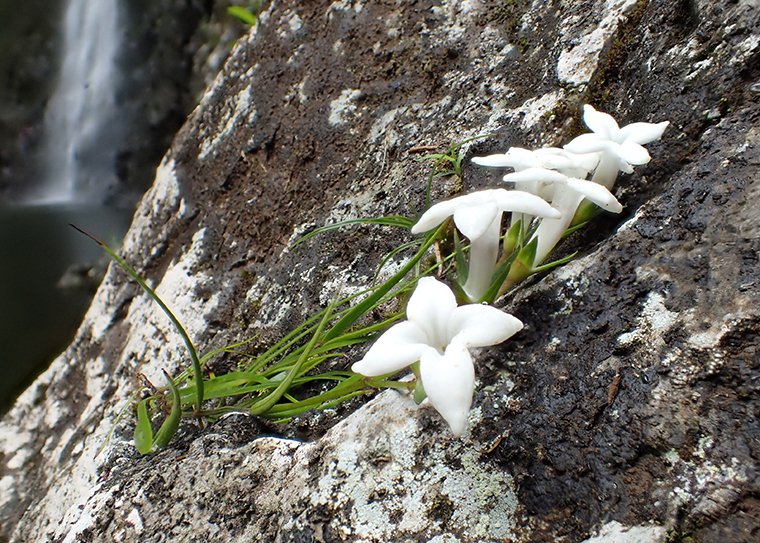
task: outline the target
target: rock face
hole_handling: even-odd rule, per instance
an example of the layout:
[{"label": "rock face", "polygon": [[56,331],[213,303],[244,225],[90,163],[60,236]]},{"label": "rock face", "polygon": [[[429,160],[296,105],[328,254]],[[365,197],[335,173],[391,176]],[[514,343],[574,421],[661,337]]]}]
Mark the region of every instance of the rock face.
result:
[{"label": "rock face", "polygon": [[[499,176],[470,165],[469,157],[520,147],[563,144],[582,131],[579,106],[588,102],[621,122],[672,121],[661,142],[649,145],[653,161],[619,180],[615,192],[627,208],[622,216],[601,218],[568,241],[565,251],[580,250],[574,262],[515,289],[501,304],[527,324],[525,330],[501,346],[477,353],[478,388],[469,426],[462,440],[453,440],[437,413],[395,392],[276,427],[239,414],[200,430],[187,426],[168,449],[141,458],[128,443],[130,424],[121,422],[107,451],[95,456],[142,372],[150,379],[187,365],[180,340],[148,299],[118,271],[111,268],[73,344],[21,398],[0,424],[0,541],[431,541],[435,543],[509,541],[756,541],[759,522],[760,303],[760,171],[760,40],[757,1],[531,3],[468,1],[383,3],[274,1],[266,5],[258,28],[239,42],[226,66],[177,136],[137,212],[122,252],[171,305],[203,352],[260,333],[263,342],[277,337],[334,296],[368,284],[383,256],[408,235],[391,229],[365,227],[331,233],[289,251],[295,236],[327,221],[402,213],[422,206],[429,164],[416,162],[416,146],[440,146],[487,133],[498,134],[463,147],[464,188],[497,185]],[[452,182],[441,181],[433,188],[436,199],[458,190]]]}]

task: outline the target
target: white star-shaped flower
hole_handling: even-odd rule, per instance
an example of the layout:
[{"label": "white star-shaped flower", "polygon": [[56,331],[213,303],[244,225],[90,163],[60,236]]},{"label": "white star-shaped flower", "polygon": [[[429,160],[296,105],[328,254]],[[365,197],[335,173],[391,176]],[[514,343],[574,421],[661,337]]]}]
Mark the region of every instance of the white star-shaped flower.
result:
[{"label": "white star-shaped flower", "polygon": [[491,282],[498,255],[502,212],[511,211],[545,217],[560,218],[560,213],[545,201],[537,196],[521,191],[509,191],[505,189],[491,189],[471,193],[436,204],[425,212],[411,230],[415,234],[427,231],[439,225],[453,214],[455,226],[469,239],[471,244],[468,277],[463,289],[471,301],[477,301],[485,294]]},{"label": "white star-shaped flower", "polygon": [[[562,149],[550,147],[532,150],[516,147],[511,147],[506,153],[473,158],[472,161],[478,165],[490,167],[511,167],[517,172],[535,169],[555,170],[571,178],[584,178],[597,166],[601,153],[592,153],[577,155]],[[525,179],[519,185],[519,189],[536,195],[547,201],[551,201],[554,197],[555,184],[542,182],[537,179]],[[513,212],[511,218],[510,227],[522,219],[526,231],[533,218],[531,215]],[[505,177],[504,181],[511,181]]]},{"label": "white star-shaped flower", "polygon": [[420,377],[430,402],[449,424],[454,435],[458,437],[463,433],[472,402],[475,380],[474,366],[468,349],[493,345],[503,342],[521,329],[524,325],[518,319],[493,307],[477,304],[458,306],[454,295],[446,285],[433,278],[425,277],[420,280],[407,305],[407,320],[391,327],[376,341],[363,358],[351,367],[354,372],[370,377],[396,372],[420,360]]},{"label": "white star-shaped flower", "polygon": [[506,153],[491,155],[484,157],[475,157],[471,160],[476,164],[489,167],[512,167],[516,172],[531,168],[542,168],[556,170],[572,177],[583,178],[596,167],[599,159],[599,153],[592,153],[579,155],[569,152],[564,149],[550,147],[532,150],[516,147],[510,147]]},{"label": "white star-shaped flower", "polygon": [[669,124],[667,121],[655,124],[649,123],[632,123],[620,129],[614,118],[608,114],[596,111],[591,105],[584,105],[584,122],[594,132],[590,134],[582,134],[564,146],[565,150],[577,154],[601,152],[602,156],[594,173],[593,180],[609,189],[613,186],[619,170],[630,174],[633,170],[631,165],[642,165],[648,163],[651,157],[646,149],[642,145],[659,139]]},{"label": "white star-shaped flower", "polygon": [[621,204],[607,188],[593,181],[569,177],[557,171],[540,168],[531,168],[505,175],[503,180],[513,182],[518,185],[529,183],[552,186],[552,204],[561,214],[561,218],[544,218],[533,236],[538,239],[534,265],[539,264],[553,249],[561,239],[570,224],[581,201],[585,198],[606,210],[615,213],[620,213],[623,209]]}]

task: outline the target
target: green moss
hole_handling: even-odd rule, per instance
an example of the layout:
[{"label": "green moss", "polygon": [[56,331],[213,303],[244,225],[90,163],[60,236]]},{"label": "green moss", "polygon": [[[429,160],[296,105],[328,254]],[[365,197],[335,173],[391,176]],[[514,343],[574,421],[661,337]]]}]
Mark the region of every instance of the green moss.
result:
[{"label": "green moss", "polygon": [[454,503],[446,496],[440,496],[434,500],[427,511],[426,516],[430,519],[440,522],[442,526],[445,526],[451,518],[454,512]]}]

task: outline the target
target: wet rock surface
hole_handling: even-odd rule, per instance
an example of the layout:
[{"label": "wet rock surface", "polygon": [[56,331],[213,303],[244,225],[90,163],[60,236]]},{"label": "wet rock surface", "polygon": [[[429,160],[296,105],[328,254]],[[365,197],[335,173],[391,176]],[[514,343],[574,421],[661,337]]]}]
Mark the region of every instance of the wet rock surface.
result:
[{"label": "wet rock surface", "polygon": [[[461,441],[452,440],[438,414],[393,391],[278,426],[240,415],[201,430],[188,425],[168,449],[142,458],[129,446],[129,423],[118,424],[112,447],[94,456],[143,372],[151,380],[185,365],[182,344],[145,296],[116,270],[110,270],[74,343],[22,397],[0,424],[0,541],[568,541],[755,541],[758,517],[760,268],[759,131],[760,41],[757,2],[747,2],[540,4],[489,2],[311,3],[273,2],[266,5],[258,29],[239,42],[221,74],[176,138],[136,216],[122,252],[174,308],[203,352],[259,333],[262,344],[276,338],[341,292],[367,285],[384,255],[408,235],[388,228],[362,227],[326,234],[292,250],[286,247],[300,235],[329,221],[401,213],[422,205],[429,164],[415,162],[417,146],[447,147],[451,141],[497,132],[464,148],[464,188],[496,185],[499,175],[469,165],[469,157],[520,147],[563,144],[583,130],[579,107],[586,102],[613,115],[620,123],[672,121],[662,140],[649,146],[652,162],[619,179],[614,192],[626,208],[622,216],[600,218],[568,240],[561,252],[580,251],[574,262],[514,289],[501,304],[527,324],[523,331],[502,346],[478,351],[476,367],[479,383],[469,428]],[[458,190],[453,179],[435,184],[435,198]],[[219,371],[237,361],[222,357],[213,361]]]}]

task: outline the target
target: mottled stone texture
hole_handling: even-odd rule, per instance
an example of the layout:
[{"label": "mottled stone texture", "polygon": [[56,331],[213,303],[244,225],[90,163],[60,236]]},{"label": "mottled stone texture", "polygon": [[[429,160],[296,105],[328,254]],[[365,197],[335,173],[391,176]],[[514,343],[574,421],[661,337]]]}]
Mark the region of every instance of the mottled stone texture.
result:
[{"label": "mottled stone texture", "polygon": [[[286,251],[295,236],[327,221],[410,212],[407,202],[420,209],[429,165],[417,163],[415,146],[441,146],[493,131],[498,134],[465,147],[464,188],[498,184],[498,174],[471,166],[469,157],[517,146],[560,145],[582,131],[579,107],[585,102],[612,114],[622,123],[672,121],[662,141],[648,145],[654,160],[619,180],[615,193],[627,207],[621,216],[602,217],[569,240],[561,252],[580,251],[574,262],[513,291],[501,304],[526,322],[525,330],[504,345],[477,352],[478,390],[468,432],[456,441],[436,413],[395,392],[278,426],[238,414],[202,430],[187,425],[169,449],[141,458],[128,443],[130,424],[120,423],[111,446],[94,456],[143,372],[152,379],[187,364],[180,341],[147,298],[117,270],[110,270],[74,343],[21,398],[0,424],[0,541],[219,541],[326,542],[655,541],[755,541],[759,538],[760,284],[760,128],[760,46],[758,1],[620,2],[300,2],[292,0],[266,4],[259,27],[239,42],[226,67],[177,136],[137,214],[122,252],[157,288],[204,351],[259,333],[264,344],[316,310],[341,288],[344,294],[367,284],[384,254],[409,235],[389,228],[360,227],[328,234]],[[433,191],[438,198],[458,190],[453,181],[440,180]],[[229,357],[212,361],[216,372],[237,361]]]}]

